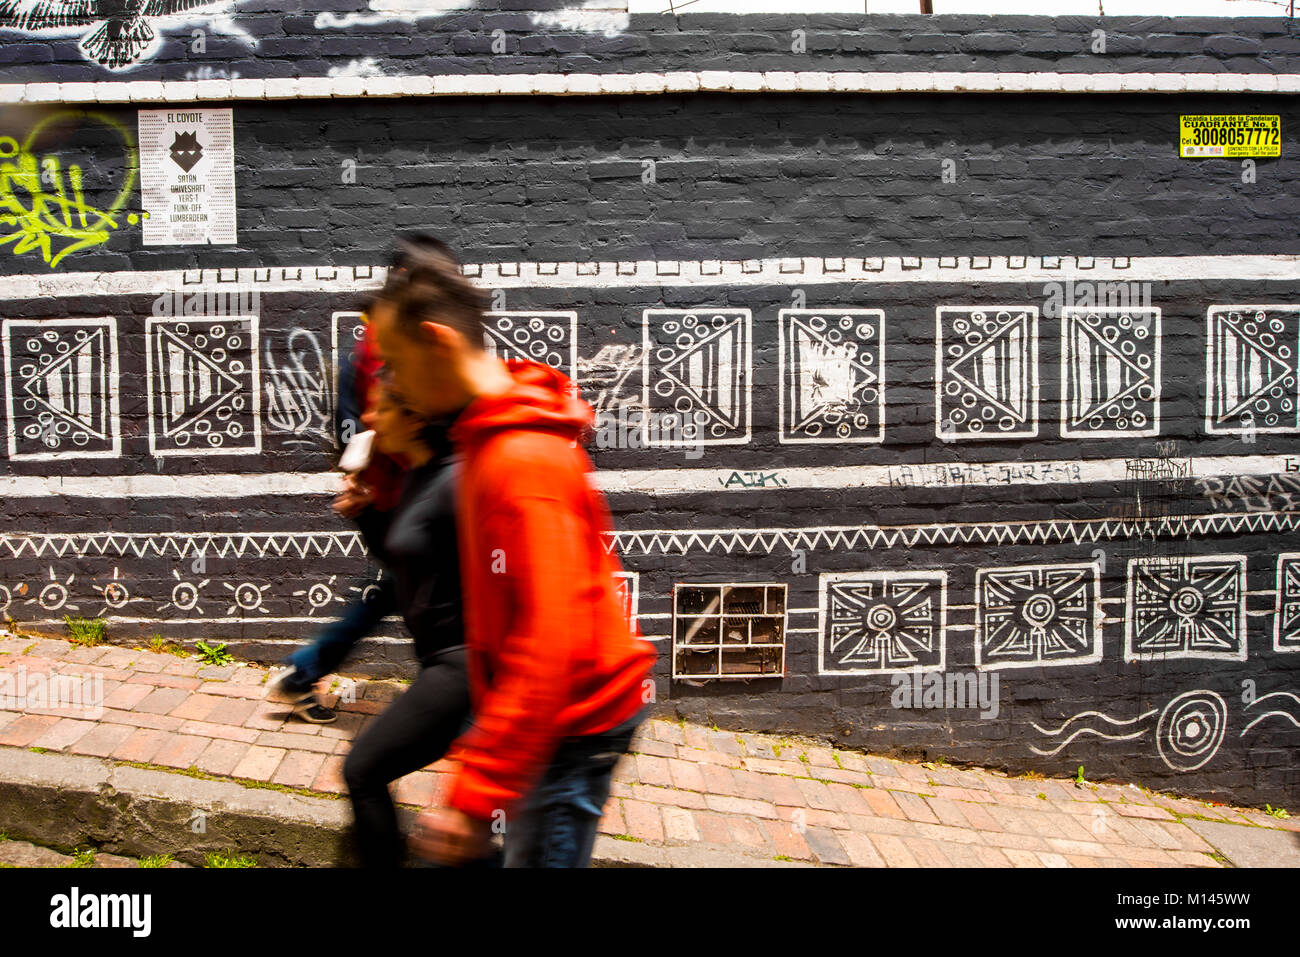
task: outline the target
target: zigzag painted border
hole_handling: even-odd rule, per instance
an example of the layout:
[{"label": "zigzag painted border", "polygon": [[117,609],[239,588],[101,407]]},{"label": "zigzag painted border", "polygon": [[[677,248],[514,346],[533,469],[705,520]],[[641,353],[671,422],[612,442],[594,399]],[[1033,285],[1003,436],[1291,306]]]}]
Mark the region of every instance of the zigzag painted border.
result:
[{"label": "zigzag painted border", "polygon": [[1017,523],[960,523],[897,527],[867,526],[840,526],[798,529],[739,530],[735,529],[623,531],[606,536],[622,556],[661,554],[687,554],[691,551],[770,554],[779,547],[786,549],[866,550],[966,544],[1080,544],[1154,535],[1164,538],[1187,538],[1227,534],[1285,532],[1300,529],[1300,512],[1251,513],[1189,516],[1150,522],[1114,519],[1055,520]]},{"label": "zigzag painted border", "polygon": [[[1184,516],[1147,522],[1108,518],[1020,522],[956,523],[915,526],[835,526],[754,530],[730,529],[617,531],[605,534],[606,547],[623,555],[687,554],[693,551],[770,555],[776,548],[843,551],[973,544],[1081,544],[1154,535],[1164,538],[1210,537],[1215,535],[1290,532],[1300,530],[1299,511]],[[204,555],[219,557],[317,557],[367,554],[358,532],[323,531],[230,533],[0,533],[0,550],[11,558],[82,557],[98,555],[183,558]]]}]

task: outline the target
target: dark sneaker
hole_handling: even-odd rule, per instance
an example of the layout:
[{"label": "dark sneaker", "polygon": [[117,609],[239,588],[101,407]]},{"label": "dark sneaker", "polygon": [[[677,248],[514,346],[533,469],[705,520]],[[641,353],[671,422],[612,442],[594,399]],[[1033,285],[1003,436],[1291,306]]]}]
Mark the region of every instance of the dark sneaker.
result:
[{"label": "dark sneaker", "polygon": [[303,720],[317,724],[326,724],[334,722],[337,718],[337,712],[319,703],[314,693],[308,693],[299,701],[293,704],[294,713]]}]

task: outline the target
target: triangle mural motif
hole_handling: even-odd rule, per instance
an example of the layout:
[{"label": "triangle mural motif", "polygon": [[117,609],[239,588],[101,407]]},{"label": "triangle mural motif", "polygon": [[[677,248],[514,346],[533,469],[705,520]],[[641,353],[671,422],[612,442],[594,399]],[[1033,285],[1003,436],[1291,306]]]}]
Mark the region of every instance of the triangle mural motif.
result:
[{"label": "triangle mural motif", "polygon": [[184,455],[249,453],[261,451],[261,438],[257,318],[251,317],[148,319],[150,437],[152,455]]},{"label": "triangle mural motif", "polygon": [[782,440],[799,442],[822,441],[880,441],[883,437],[884,388],[883,375],[883,314],[878,310],[808,310],[781,310]]},{"label": "triangle mural motif", "polygon": [[8,437],[9,453],[12,458],[109,457],[120,454],[118,402],[116,326],[113,318],[96,319],[5,320],[3,333],[7,364],[4,377],[6,402],[12,424]]},{"label": "triangle mural motif", "polygon": [[942,439],[1035,437],[1038,432],[1038,310],[1030,306],[956,306],[937,309],[939,336],[937,366],[938,419],[936,433]]},{"label": "triangle mural motif", "polygon": [[1250,313],[1211,309],[1209,315],[1209,370],[1210,390],[1207,429],[1212,432],[1275,431],[1300,431],[1300,387],[1298,383],[1296,351],[1300,346],[1297,330],[1300,325],[1300,311],[1260,309]]},{"label": "triangle mural motif", "polygon": [[1063,435],[1110,437],[1153,435],[1158,431],[1159,371],[1159,309],[1145,307],[1129,309],[1064,309],[1062,313],[1064,342]]},{"label": "triangle mural motif", "polygon": [[750,310],[645,310],[642,332],[646,343],[643,400],[649,413],[646,423],[648,446],[665,446],[686,443],[736,443],[748,441],[750,421],[749,388]]}]

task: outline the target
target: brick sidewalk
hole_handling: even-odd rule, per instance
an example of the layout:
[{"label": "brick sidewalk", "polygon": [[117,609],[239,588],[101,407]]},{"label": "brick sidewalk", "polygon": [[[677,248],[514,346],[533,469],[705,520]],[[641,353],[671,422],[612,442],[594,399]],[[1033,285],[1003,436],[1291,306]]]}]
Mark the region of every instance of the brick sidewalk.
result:
[{"label": "brick sidewalk", "polygon": [[[1015,779],[985,770],[915,764],[795,742],[772,735],[724,732],[654,719],[642,727],[631,755],[620,764],[601,825],[601,847],[630,862],[673,864],[699,862],[685,852],[710,852],[709,863],[932,867],[1077,867],[1222,866],[1213,848],[1181,821],[1183,817],[1300,832],[1297,820],[1151,793],[1130,785],[1075,785],[1072,780]],[[357,681],[352,703],[325,694],[324,702],[341,710],[337,723],[318,727],[292,718],[284,706],[263,700],[269,669],[249,665],[207,666],[196,660],[120,646],[80,647],[56,638],[0,637],[0,671],[103,676],[104,715],[94,722],[36,708],[0,712],[0,746],[55,751],[256,782],[321,794],[342,795],[341,766],[351,738],[403,688],[397,681]],[[397,802],[422,807],[438,794],[444,775],[436,764],[396,782]]]}]

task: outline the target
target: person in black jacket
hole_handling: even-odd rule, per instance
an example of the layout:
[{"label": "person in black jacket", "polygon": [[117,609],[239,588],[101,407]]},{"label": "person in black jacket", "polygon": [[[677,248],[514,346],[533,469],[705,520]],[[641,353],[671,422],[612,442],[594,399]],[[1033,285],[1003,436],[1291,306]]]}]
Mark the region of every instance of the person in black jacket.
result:
[{"label": "person in black jacket", "polygon": [[470,715],[454,505],[455,465],[444,425],[430,425],[402,403],[381,377],[362,421],[375,432],[379,450],[410,463],[397,504],[390,512],[366,511],[359,519],[367,546],[389,574],[395,603],[413,637],[420,670],[410,687],[376,718],[353,743],[344,763],[343,774],[354,810],[356,834],[362,867],[390,868],[402,865],[405,847],[388,787],[393,780],[437,762],[460,734]]}]

